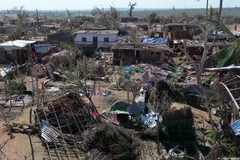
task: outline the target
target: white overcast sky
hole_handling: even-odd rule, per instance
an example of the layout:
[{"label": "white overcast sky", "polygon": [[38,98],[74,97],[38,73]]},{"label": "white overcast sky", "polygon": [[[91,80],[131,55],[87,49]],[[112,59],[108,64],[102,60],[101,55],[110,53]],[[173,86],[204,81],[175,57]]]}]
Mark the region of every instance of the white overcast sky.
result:
[{"label": "white overcast sky", "polygon": [[[66,8],[70,10],[92,9],[94,7],[102,7],[106,8],[110,5],[111,5],[117,8],[127,8],[130,1],[128,0],[0,0],[0,10],[12,9],[14,7],[26,6],[24,8],[27,10],[33,10],[37,9],[42,10],[65,10]],[[135,8],[173,8],[173,6],[176,8],[205,8],[206,4],[206,0],[200,0],[198,3],[197,0],[133,0],[130,2],[137,2],[137,7]],[[223,7],[240,7],[240,0],[223,0]],[[209,5],[210,5],[215,8],[219,6],[219,0],[209,0]]]}]

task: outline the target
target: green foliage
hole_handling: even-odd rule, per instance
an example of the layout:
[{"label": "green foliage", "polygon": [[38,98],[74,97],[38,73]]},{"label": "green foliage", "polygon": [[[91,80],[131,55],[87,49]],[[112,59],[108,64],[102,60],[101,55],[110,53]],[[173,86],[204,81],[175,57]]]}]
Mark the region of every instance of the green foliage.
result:
[{"label": "green foliage", "polygon": [[211,131],[206,132],[206,136],[210,138],[214,138],[215,137],[215,133],[212,129]]},{"label": "green foliage", "polygon": [[211,19],[219,17],[218,16],[218,11],[216,11],[211,5],[208,12],[209,12],[209,18]]},{"label": "green foliage", "polygon": [[205,66],[208,67],[208,66],[213,67],[211,66],[221,67],[230,66],[228,65],[235,64],[240,58],[240,39],[236,39],[233,43],[226,47],[221,50],[213,56],[206,61]]},{"label": "green foliage", "polygon": [[170,88],[172,91],[174,95],[173,97],[173,101],[181,103],[186,103],[186,97],[185,97],[187,92],[187,88],[186,85],[183,85],[176,83],[170,81],[170,83],[168,83]]},{"label": "green foliage", "polygon": [[165,92],[162,92],[161,96],[162,96],[161,100],[159,104],[158,108],[162,111],[166,110],[170,108],[172,103],[173,102],[171,97],[169,97],[168,93],[164,91]]},{"label": "green foliage", "polygon": [[64,50],[72,51],[72,46],[70,44],[64,43],[63,42],[62,46]]},{"label": "green foliage", "polygon": [[141,117],[139,116],[137,117],[132,117],[132,121],[133,125],[139,129],[144,129],[145,127],[141,120]]},{"label": "green foliage", "polygon": [[11,83],[8,87],[8,94],[9,92],[11,96],[12,95],[16,94],[17,95],[22,94],[22,90],[23,91],[27,89],[25,85],[14,81],[12,82]]}]

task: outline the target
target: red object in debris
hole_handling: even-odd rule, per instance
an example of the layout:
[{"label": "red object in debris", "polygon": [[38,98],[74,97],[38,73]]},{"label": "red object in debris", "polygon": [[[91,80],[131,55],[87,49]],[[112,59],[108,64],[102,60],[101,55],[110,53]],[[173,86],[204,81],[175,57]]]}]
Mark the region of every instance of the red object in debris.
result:
[{"label": "red object in debris", "polygon": [[223,77],[224,74],[223,73],[221,69],[218,74],[219,77]]},{"label": "red object in debris", "polygon": [[32,58],[34,61],[37,57],[35,52],[32,52]]}]

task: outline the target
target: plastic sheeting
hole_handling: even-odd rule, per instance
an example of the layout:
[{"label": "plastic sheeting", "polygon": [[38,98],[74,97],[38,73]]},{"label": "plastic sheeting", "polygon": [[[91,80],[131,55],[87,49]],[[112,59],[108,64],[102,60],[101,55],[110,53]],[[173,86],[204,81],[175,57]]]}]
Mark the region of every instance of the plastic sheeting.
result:
[{"label": "plastic sheeting", "polygon": [[42,123],[41,137],[43,137],[44,138],[46,142],[52,142],[58,137],[61,135],[59,130],[58,130],[52,126],[50,125],[48,121],[42,120],[41,125]]},{"label": "plastic sheeting", "polygon": [[134,71],[134,68],[130,66],[126,66],[126,68],[125,66],[123,70],[126,72],[127,70],[127,72],[131,72]]},{"label": "plastic sheeting", "polygon": [[102,114],[114,113],[121,114],[129,114],[127,111],[127,109],[130,104],[123,101],[116,101],[116,102],[111,105],[111,106],[106,109],[102,111]]},{"label": "plastic sheeting", "polygon": [[159,43],[164,44],[168,43],[169,39],[167,38],[142,38],[141,41],[141,43]]},{"label": "plastic sheeting", "polygon": [[221,71],[226,70],[240,70],[240,66],[235,66],[233,63],[232,65],[225,67],[211,68],[205,68],[206,71],[218,71],[223,70]]},{"label": "plastic sheeting", "polygon": [[230,124],[230,126],[233,130],[236,136],[240,136],[240,119],[238,120],[237,120]]}]

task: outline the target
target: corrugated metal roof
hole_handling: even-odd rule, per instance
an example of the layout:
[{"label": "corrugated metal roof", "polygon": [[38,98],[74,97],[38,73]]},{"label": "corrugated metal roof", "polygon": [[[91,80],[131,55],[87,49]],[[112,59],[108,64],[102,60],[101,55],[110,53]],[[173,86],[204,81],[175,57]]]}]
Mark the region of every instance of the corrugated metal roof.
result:
[{"label": "corrugated metal roof", "polygon": [[4,43],[2,43],[0,44],[0,48],[4,48],[6,51],[13,50],[21,49],[31,44],[36,42],[36,41],[20,40],[17,40],[13,41],[8,41]]},{"label": "corrugated metal roof", "polygon": [[235,133],[235,135],[240,135],[240,119],[238,120],[234,121],[236,122],[231,123],[231,125],[230,125],[233,130]]},{"label": "corrugated metal roof", "polygon": [[81,30],[75,33],[79,34],[117,34],[118,32],[118,30]]},{"label": "corrugated metal roof", "polygon": [[61,134],[61,132],[54,127],[50,125],[47,121],[43,120],[42,121],[42,131],[41,136],[48,142],[52,142],[57,139],[57,136],[58,138]]}]

